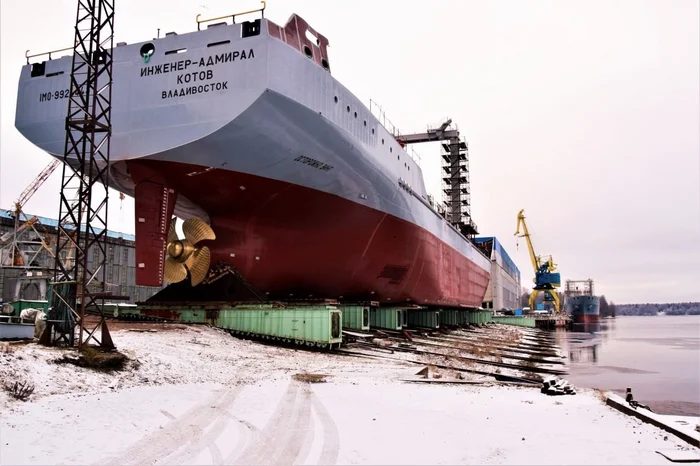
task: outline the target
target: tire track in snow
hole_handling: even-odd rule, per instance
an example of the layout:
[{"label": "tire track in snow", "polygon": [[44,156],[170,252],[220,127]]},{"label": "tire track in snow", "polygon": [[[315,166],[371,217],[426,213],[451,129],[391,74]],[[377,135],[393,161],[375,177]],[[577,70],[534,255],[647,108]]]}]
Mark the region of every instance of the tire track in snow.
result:
[{"label": "tire track in snow", "polygon": [[310,397],[305,393],[301,384],[292,381],[286,391],[273,414],[262,431],[260,437],[243,452],[239,455],[235,453],[226,459],[226,464],[252,465],[265,464],[291,464],[299,453],[306,433],[305,429],[309,427],[311,419],[310,406]]},{"label": "tire track in snow", "polygon": [[222,414],[221,408],[230,405],[241,391],[241,387],[234,387],[222,391],[218,390],[203,402],[190,409],[181,417],[169,422],[166,426],[142,438],[116,457],[106,462],[99,462],[98,464],[116,465],[139,464],[152,464],[160,462],[192,441],[197,441],[203,434],[205,428],[219,418]]},{"label": "tire track in snow", "polygon": [[320,465],[335,465],[339,454],[340,440],[338,430],[335,423],[325,407],[315,394],[312,394],[311,402],[314,410],[321,422],[324,435],[324,441],[322,451],[318,463]]},{"label": "tire track in snow", "polygon": [[294,412],[286,429],[282,433],[283,439],[279,444],[276,454],[270,455],[265,463],[268,465],[287,464],[291,465],[297,458],[301,451],[310,429],[313,430],[313,426],[311,416],[311,391],[306,389],[306,386],[298,386]]},{"label": "tire track in snow", "polygon": [[[214,452],[218,450],[215,444],[216,440],[225,429],[231,422],[226,418],[230,416],[227,410],[242,391],[244,387],[238,386],[228,391],[222,399],[216,404],[211,406],[213,412],[210,411],[208,421],[197,430],[195,435],[187,439],[186,443],[173,450],[171,455],[167,455],[156,461],[160,464],[182,464],[194,459],[205,450],[209,449]],[[210,428],[205,431],[206,427],[212,425]]]},{"label": "tire track in snow", "polygon": [[220,450],[219,449],[215,444],[211,444],[208,448],[212,457],[212,461],[214,465],[218,466],[223,465],[223,457]]},{"label": "tire track in snow", "polygon": [[292,380],[273,414],[260,434],[260,438],[239,455],[233,454],[227,459],[225,464],[252,465],[269,465],[303,463],[307,459],[314,437],[314,421],[311,415],[311,408],[315,411],[321,423],[323,434],[323,444],[318,464],[327,465],[336,464],[339,450],[339,437],[336,425],[325,407],[313,392],[309,383],[298,383]]},{"label": "tire track in snow", "polygon": [[[315,428],[316,424],[316,420],[314,419],[313,412],[310,412],[309,417],[309,422],[305,431],[305,434],[301,440],[301,446],[300,450],[296,456],[299,460],[302,464],[308,456],[310,452],[315,438],[316,430]],[[313,393],[308,390],[310,396],[313,396]]]},{"label": "tire track in snow", "polygon": [[160,411],[163,415],[167,417],[171,420],[175,420],[176,419],[175,416],[174,416],[167,411],[161,409]]},{"label": "tire track in snow", "polygon": [[[185,451],[180,452],[167,458],[167,464],[182,464],[187,463],[196,458],[204,451],[208,450],[212,456],[212,461],[214,465],[220,465],[224,464],[224,459],[222,454],[216,443],[217,440],[226,429],[228,427],[234,423],[241,430],[241,435],[238,440],[233,451],[240,451],[245,445],[250,443],[250,437],[255,435],[257,439],[258,429],[251,424],[236,417],[226,410],[226,406],[219,407],[219,412],[214,425],[210,427],[204,435],[191,442],[192,446]],[[238,392],[242,391],[242,387]]]}]

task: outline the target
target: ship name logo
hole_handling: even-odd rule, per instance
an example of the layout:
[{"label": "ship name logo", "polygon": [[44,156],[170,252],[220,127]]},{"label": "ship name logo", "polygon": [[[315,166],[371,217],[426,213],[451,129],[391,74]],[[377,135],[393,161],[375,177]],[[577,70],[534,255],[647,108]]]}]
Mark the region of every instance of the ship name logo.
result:
[{"label": "ship name logo", "polygon": [[206,93],[212,91],[220,91],[228,89],[228,80],[223,82],[209,83],[204,85],[194,86],[178,89],[166,90],[162,91],[161,96],[162,99],[177,97],[182,97],[186,96]]},{"label": "ship name logo", "polygon": [[322,171],[330,171],[334,167],[324,163],[315,159],[306,156],[300,155],[294,159],[295,162],[299,162],[310,166],[318,169]]},{"label": "ship name logo", "polygon": [[228,81],[215,80],[215,69],[202,69],[216,65],[231,62],[250,59],[255,57],[253,48],[247,51],[243,50],[213,55],[196,60],[186,59],[163,64],[149,66],[141,68],[140,75],[143,77],[168,73],[181,72],[175,76],[175,85],[189,85],[187,86],[161,90],[161,99],[168,99],[208,93],[214,91],[228,91]]},{"label": "ship name logo", "polygon": [[169,63],[147,66],[140,69],[140,77],[144,77],[182,71],[186,71],[192,67],[204,68],[220,64],[255,58],[254,49],[244,50],[218,54],[200,58],[200,61],[187,59]]}]

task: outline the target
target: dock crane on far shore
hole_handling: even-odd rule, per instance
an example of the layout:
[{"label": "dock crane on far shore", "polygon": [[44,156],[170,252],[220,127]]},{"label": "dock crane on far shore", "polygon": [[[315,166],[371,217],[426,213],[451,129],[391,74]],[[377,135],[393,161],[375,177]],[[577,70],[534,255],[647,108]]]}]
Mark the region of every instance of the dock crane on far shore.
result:
[{"label": "dock crane on far shore", "polygon": [[[535,285],[529,299],[530,310],[535,310],[535,299],[538,292],[543,290],[545,302],[550,301],[554,302],[555,313],[560,313],[560,301],[556,289],[561,286],[560,274],[556,271],[556,264],[554,263],[551,255],[543,257],[536,255],[530,237],[525,220],[524,209],[521,209],[518,214],[515,236],[525,237],[529,251],[530,258],[534,269],[535,275],[534,281]],[[523,234],[520,234],[520,228],[522,224]]]}]

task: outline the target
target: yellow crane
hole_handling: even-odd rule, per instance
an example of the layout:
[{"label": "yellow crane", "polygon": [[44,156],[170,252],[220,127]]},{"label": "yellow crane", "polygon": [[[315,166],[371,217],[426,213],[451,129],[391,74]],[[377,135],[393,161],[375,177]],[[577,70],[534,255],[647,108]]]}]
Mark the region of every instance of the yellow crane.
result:
[{"label": "yellow crane", "polygon": [[[54,256],[52,238],[42,223],[34,216],[29,219],[23,211],[25,205],[55,170],[60,163],[59,159],[53,159],[27,187],[21,194],[15,202],[13,211],[8,212],[14,219],[14,230],[0,237],[0,247],[13,243],[5,248],[5,252],[0,259],[0,265],[20,267],[30,266],[39,255],[42,249],[47,251],[49,255]],[[21,238],[21,234],[32,229],[42,246],[37,250],[27,251],[30,260],[25,262],[21,245],[29,244]],[[43,235],[37,231],[36,227],[42,228]]]},{"label": "yellow crane", "polygon": [[[531,261],[535,274],[533,281],[535,285],[529,299],[529,304],[532,311],[535,307],[535,299],[538,292],[542,290],[545,294],[545,301],[553,301],[556,314],[560,312],[560,301],[556,289],[561,286],[560,274],[556,272],[556,265],[553,260],[552,256],[540,256],[536,255],[525,220],[524,209],[521,209],[518,214],[515,236],[524,237],[527,244]],[[523,233],[519,234],[522,226]]]}]

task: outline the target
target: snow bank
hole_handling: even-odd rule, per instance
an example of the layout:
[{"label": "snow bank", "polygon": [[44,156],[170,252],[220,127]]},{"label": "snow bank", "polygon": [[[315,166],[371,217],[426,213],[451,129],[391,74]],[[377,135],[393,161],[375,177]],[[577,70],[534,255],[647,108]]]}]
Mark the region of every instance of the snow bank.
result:
[{"label": "snow bank", "polygon": [[[31,344],[1,358],[2,377],[13,371],[33,380],[38,389],[29,402],[5,401],[0,416],[0,464],[463,464],[662,464],[666,462],[655,450],[687,447],[684,442],[658,429],[606,407],[595,392],[584,390],[575,396],[551,397],[541,394],[538,388],[416,384],[399,381],[416,373],[420,366],[286,349],[235,339],[216,329],[195,327],[182,330],[154,333],[114,332],[113,339],[138,368],[112,375],[46,362],[61,353]],[[304,383],[293,379],[292,375],[305,371],[328,374],[326,383]]]},{"label": "snow bank", "polygon": [[[129,370],[109,374],[65,364],[52,363],[64,354],[64,350],[44,347],[35,343],[13,346],[14,352],[0,352],[0,381],[20,379],[29,381],[35,385],[34,399],[49,395],[92,392],[105,392],[138,386],[205,383],[236,384],[252,383],[258,380],[288,379],[290,375],[304,370],[326,373],[342,371],[353,377],[382,377],[401,367],[396,364],[335,356],[323,353],[277,347],[231,337],[228,333],[215,328],[194,326],[171,330],[148,333],[125,331],[112,332],[112,337],[119,350],[130,358]],[[0,390],[0,409],[13,405],[5,393]]]}]

